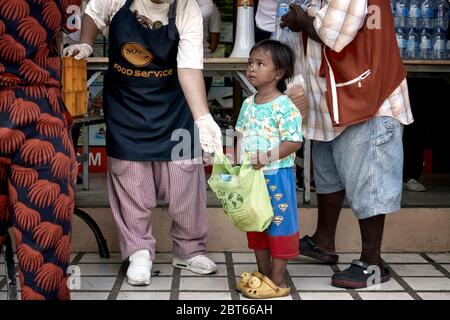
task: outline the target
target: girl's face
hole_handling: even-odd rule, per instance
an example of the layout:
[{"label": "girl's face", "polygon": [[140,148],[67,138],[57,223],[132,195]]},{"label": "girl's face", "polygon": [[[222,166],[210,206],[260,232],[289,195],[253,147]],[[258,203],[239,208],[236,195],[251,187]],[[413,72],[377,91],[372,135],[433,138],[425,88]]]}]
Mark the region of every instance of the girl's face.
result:
[{"label": "girl's face", "polygon": [[256,87],[260,87],[272,84],[276,85],[283,75],[283,71],[277,70],[272,60],[272,57],[270,52],[262,48],[258,48],[252,52],[248,60],[248,66],[247,70],[246,75],[249,81],[252,85]]}]

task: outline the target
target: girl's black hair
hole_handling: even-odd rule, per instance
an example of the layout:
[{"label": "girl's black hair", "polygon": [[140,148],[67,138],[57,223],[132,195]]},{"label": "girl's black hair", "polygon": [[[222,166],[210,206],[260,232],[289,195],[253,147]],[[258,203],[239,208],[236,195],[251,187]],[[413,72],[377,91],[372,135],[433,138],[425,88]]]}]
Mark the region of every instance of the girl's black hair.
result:
[{"label": "girl's black hair", "polygon": [[274,40],[263,40],[254,45],[249,54],[258,49],[262,49],[266,51],[270,52],[274,65],[277,70],[284,70],[284,75],[277,84],[277,89],[282,93],[287,89],[285,80],[292,78],[294,74],[295,60],[295,55],[292,49],[288,46],[278,41]]}]

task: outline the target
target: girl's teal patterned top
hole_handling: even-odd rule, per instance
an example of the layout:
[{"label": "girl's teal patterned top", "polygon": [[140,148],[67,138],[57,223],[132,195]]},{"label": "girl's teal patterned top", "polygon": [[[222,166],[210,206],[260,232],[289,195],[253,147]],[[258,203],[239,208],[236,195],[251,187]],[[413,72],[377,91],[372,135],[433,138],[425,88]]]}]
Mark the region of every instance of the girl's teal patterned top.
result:
[{"label": "girl's teal patterned top", "polygon": [[[246,152],[255,152],[257,151],[266,152],[277,147],[283,142],[287,141],[292,142],[300,142],[304,140],[301,132],[302,118],[299,111],[291,100],[286,95],[282,95],[270,102],[262,104],[256,104],[254,100],[255,94],[246,99],[243,103],[236,126],[236,130],[243,134],[243,144]],[[264,167],[264,170],[293,167],[295,158],[295,152],[285,158],[269,164]]]}]

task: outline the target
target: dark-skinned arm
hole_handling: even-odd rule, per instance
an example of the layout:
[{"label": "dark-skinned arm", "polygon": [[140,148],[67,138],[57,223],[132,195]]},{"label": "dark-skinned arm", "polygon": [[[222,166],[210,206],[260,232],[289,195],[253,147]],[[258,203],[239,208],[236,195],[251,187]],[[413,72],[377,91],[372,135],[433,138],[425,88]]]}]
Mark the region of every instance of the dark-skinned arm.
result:
[{"label": "dark-skinned arm", "polygon": [[318,34],[313,24],[315,18],[309,16],[300,6],[292,4],[294,5],[290,5],[290,10],[288,13],[281,17],[281,22],[280,24],[281,28],[287,27],[295,32],[304,32],[313,40],[322,44],[323,43]]}]

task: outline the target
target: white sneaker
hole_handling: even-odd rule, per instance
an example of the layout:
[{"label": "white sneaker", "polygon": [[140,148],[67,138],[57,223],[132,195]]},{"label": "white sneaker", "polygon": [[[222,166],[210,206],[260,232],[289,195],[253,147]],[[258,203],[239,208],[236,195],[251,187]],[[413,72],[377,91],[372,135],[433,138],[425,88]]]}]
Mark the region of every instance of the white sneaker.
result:
[{"label": "white sneaker", "polygon": [[415,192],[422,192],[426,191],[426,187],[420,183],[416,180],[415,179],[411,179],[407,181],[406,188],[408,191]]},{"label": "white sneaker", "polygon": [[199,255],[192,258],[185,260],[174,257],[172,265],[177,268],[186,269],[198,274],[211,274],[217,272],[217,267],[215,263],[205,255]]},{"label": "white sneaker", "polygon": [[130,285],[137,286],[141,286],[150,285],[151,281],[151,276],[152,262],[150,259],[150,254],[148,250],[140,250],[129,256],[130,264],[127,271],[126,276],[127,274],[127,280]]}]

